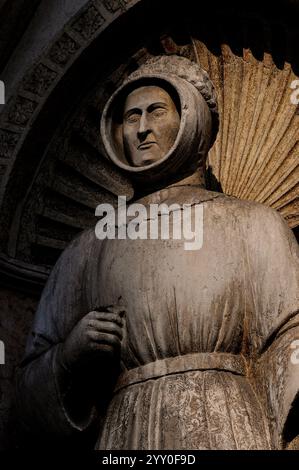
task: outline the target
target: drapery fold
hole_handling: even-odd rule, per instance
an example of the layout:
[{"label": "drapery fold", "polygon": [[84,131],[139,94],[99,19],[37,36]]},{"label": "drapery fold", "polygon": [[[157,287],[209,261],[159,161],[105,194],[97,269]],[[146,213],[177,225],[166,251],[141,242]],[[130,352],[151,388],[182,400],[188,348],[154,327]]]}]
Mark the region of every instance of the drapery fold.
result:
[{"label": "drapery fold", "polygon": [[[292,234],[276,212],[261,205],[223,196],[209,199],[209,192],[190,187],[184,189],[184,201],[194,200],[195,191],[207,193],[204,208],[204,243],[200,250],[192,252],[183,250],[184,240],[96,240],[93,230],[84,233],[73,242],[63,254],[52,272],[39,305],[24,361],[18,373],[19,404],[20,414],[30,428],[57,437],[85,432],[96,417],[94,410],[109,392],[107,407],[101,407],[97,448],[189,449],[282,449],[289,438],[299,433],[292,423],[292,431],[288,432],[289,417],[297,403],[299,381],[298,366],[291,363],[291,342],[299,338],[298,321],[298,248]],[[76,381],[60,368],[55,352],[81,317],[95,308],[120,303],[126,307],[126,313],[121,355],[121,370],[126,371],[160,360],[196,353],[226,353],[244,357],[246,368],[244,376],[221,370],[205,370],[183,371],[125,387],[113,394],[109,390],[111,370],[105,370],[105,364],[95,365],[92,374],[97,380],[97,394],[91,388],[91,382]],[[69,400],[70,395],[79,396],[74,387],[82,388],[81,400]],[[171,198],[181,195],[183,188],[172,188]]]}]

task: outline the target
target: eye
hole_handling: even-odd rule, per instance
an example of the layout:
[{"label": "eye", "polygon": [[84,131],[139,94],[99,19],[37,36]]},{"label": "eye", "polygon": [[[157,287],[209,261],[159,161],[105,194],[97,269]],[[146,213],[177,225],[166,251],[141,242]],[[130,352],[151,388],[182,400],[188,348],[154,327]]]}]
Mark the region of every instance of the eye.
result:
[{"label": "eye", "polygon": [[167,112],[167,110],[163,108],[155,108],[151,113],[152,116],[156,118],[158,118],[164,116]]},{"label": "eye", "polygon": [[132,124],[138,122],[140,118],[140,115],[136,113],[135,113],[133,114],[132,114],[127,117],[126,117],[125,121],[130,124]]}]

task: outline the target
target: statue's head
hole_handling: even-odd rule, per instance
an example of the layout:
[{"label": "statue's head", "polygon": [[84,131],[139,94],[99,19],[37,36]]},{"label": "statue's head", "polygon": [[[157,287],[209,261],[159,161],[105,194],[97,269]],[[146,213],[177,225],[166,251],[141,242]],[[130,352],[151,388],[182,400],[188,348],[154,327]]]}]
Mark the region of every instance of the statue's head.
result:
[{"label": "statue's head", "polygon": [[205,161],[207,154],[215,139],[218,128],[218,116],[216,98],[214,88],[206,72],[198,65],[185,58],[176,56],[162,56],[151,59],[129,76],[122,86],[114,93],[106,105],[102,116],[101,129],[103,141],[108,157],[120,168],[130,175],[135,182],[148,187],[162,181],[169,181],[190,175]]},{"label": "statue's head", "polygon": [[151,85],[139,87],[129,93],[125,101],[123,111],[123,143],[126,156],[133,166],[142,167],[158,161],[164,157],[169,151],[174,143],[180,127],[180,115],[174,100],[167,91],[159,86]]}]

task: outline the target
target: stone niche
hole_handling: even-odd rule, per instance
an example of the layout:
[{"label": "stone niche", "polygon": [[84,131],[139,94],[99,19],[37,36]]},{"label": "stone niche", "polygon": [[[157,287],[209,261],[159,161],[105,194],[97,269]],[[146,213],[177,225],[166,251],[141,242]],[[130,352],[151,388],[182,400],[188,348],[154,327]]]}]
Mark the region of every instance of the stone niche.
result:
[{"label": "stone niche", "polygon": [[106,100],[126,76],[150,57],[162,54],[178,54],[198,62],[207,70],[217,89],[221,119],[218,138],[209,155],[207,177],[208,187],[241,198],[261,202],[278,210],[297,235],[299,224],[298,193],[298,115],[296,105],[291,102],[292,85],[299,77],[298,46],[298,1],[280,1],[269,9],[260,2],[222,2],[215,0],[199,6],[197,1],[120,0],[106,1],[75,1],[68,11],[48,11],[47,38],[42,34],[45,18],[41,11],[26,23],[26,35],[13,47],[14,57],[8,57],[4,78],[20,64],[21,72],[10,88],[7,102],[0,116],[0,180],[1,190],[0,277],[2,286],[0,296],[0,339],[5,343],[6,363],[0,366],[1,381],[0,408],[1,420],[0,447],[9,448],[21,446],[17,433],[18,424],[13,405],[13,372],[23,353],[25,341],[40,294],[52,267],[62,251],[75,235],[96,223],[94,209],[101,202],[116,203],[117,195],[132,195],[131,183],[109,163],[104,154],[99,132],[100,117]]}]

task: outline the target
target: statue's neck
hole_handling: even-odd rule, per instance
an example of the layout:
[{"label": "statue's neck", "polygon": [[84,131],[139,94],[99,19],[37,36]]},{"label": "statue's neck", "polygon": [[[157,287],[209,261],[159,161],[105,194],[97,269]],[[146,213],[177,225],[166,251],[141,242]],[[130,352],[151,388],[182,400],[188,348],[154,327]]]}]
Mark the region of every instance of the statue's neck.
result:
[{"label": "statue's neck", "polygon": [[154,190],[147,194],[144,194],[140,197],[135,199],[140,203],[148,204],[149,203],[159,203],[166,198],[170,197],[174,197],[174,195],[179,195],[179,198],[183,197],[187,197],[189,193],[187,187],[196,187],[201,193],[203,198],[206,198],[207,189],[206,191],[205,187],[204,172],[199,169],[191,175],[171,182],[171,183],[160,188]]},{"label": "statue's neck", "polygon": [[198,186],[204,188],[205,188],[205,181],[204,174],[202,168],[199,168],[196,172],[189,176],[183,178],[167,186],[167,187],[182,186],[190,186],[188,185],[194,186]]},{"label": "statue's neck", "polygon": [[200,188],[205,189],[205,180],[203,168],[201,165],[194,173],[188,176],[183,175],[179,176],[175,179],[167,180],[163,182],[162,181],[158,184],[152,187],[151,190],[145,191],[135,191],[135,199],[139,200],[139,199],[150,195],[151,194],[165,190],[171,188],[183,186],[196,186]]}]

